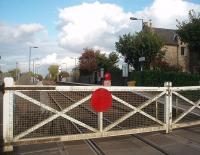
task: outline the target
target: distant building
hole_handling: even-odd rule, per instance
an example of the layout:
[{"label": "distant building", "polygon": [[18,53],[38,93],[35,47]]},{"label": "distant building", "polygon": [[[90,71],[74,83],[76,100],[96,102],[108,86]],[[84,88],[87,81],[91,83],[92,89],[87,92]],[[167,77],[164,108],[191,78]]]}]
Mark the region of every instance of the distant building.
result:
[{"label": "distant building", "polygon": [[148,25],[148,24],[146,21],[143,28],[147,27],[151,29],[150,30],[156,34],[164,41],[164,45],[163,49],[165,50],[165,55],[164,60],[171,65],[180,66],[182,67],[182,71],[185,72],[200,72],[199,70],[200,68],[196,62],[196,60],[194,64],[193,61],[195,59],[191,54],[186,43],[180,41],[180,39],[177,34],[176,31],[177,30],[172,29],[158,28],[152,27],[152,24]]}]

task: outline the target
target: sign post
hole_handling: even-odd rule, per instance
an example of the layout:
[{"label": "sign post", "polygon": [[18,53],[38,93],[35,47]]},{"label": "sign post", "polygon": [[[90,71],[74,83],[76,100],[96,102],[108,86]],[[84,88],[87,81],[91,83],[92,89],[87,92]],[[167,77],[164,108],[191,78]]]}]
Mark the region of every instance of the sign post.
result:
[{"label": "sign post", "polygon": [[108,72],[107,72],[104,77],[105,81],[104,79],[103,86],[111,86],[111,74]]},{"label": "sign post", "polygon": [[96,90],[92,93],[91,102],[92,109],[96,112],[98,112],[98,127],[100,132],[104,131],[103,130],[103,112],[105,112],[109,110],[109,109],[112,105],[112,97],[111,93],[106,89],[104,88],[100,88]]},{"label": "sign post", "polygon": [[124,85],[126,85],[128,80],[128,72],[129,70],[128,65],[129,64],[125,63],[123,64],[122,65],[122,76],[124,79]]},{"label": "sign post", "polygon": [[141,71],[143,71],[142,61],[143,63],[145,61],[145,57],[140,57],[139,60],[140,63],[141,61]]},{"label": "sign post", "polygon": [[[109,110],[109,109],[112,105],[112,96],[110,92],[106,89],[102,88],[98,88],[100,89],[95,90],[92,95],[91,100],[91,105],[94,110],[94,111],[98,112],[98,127],[100,132],[104,131],[103,130],[103,112],[105,112]],[[104,77],[105,81],[104,79],[103,85],[106,86],[111,86],[111,74],[108,72],[107,71]]]},{"label": "sign post", "polygon": [[59,66],[58,70],[57,79],[58,83],[60,81],[59,74],[60,74],[62,70],[61,66]]},{"label": "sign post", "polygon": [[104,73],[104,68],[100,68],[100,77],[101,85],[103,83]]}]

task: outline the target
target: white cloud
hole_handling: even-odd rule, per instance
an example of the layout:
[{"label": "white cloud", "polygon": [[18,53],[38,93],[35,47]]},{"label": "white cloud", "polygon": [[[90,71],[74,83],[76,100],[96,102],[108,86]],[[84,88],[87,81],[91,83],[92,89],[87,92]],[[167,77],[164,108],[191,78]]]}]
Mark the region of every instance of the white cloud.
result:
[{"label": "white cloud", "polygon": [[56,54],[58,53],[53,53],[49,55],[47,55],[47,56],[43,58],[38,60],[37,63],[41,65],[50,65],[55,64],[61,66],[62,68],[66,68],[66,65],[68,69],[72,69],[75,65],[75,62],[74,57],[65,56],[61,55]]},{"label": "white cloud", "polygon": [[13,25],[9,25],[2,23],[0,23],[0,43],[11,43],[24,42],[32,41],[33,38],[35,34],[44,30],[44,27],[40,24],[33,23],[31,24]]},{"label": "white cloud", "polygon": [[153,26],[167,28],[176,28],[176,19],[183,20],[188,19],[188,11],[192,9],[196,10],[200,10],[200,4],[196,4],[181,0],[154,0],[151,6],[145,8],[137,12],[125,12],[122,7],[114,4],[96,2],[90,3],[84,3],[75,6],[64,8],[59,10],[58,19],[59,17],[59,24],[57,27],[59,33],[57,39],[52,40],[48,37],[48,33],[42,24],[36,23],[16,25],[10,25],[0,22],[0,53],[2,57],[1,63],[7,64],[1,67],[5,70],[14,68],[16,61],[20,62],[24,72],[28,70],[28,60],[29,46],[37,46],[40,48],[32,50],[32,58],[41,58],[38,62],[41,66],[41,70],[47,72],[48,65],[55,64],[61,65],[64,68],[66,68],[64,64],[66,62],[68,70],[74,67],[74,60],[69,57],[79,57],[85,47],[99,49],[105,53],[115,50],[114,44],[118,39],[119,35],[121,35],[141,29],[141,21],[132,21],[128,18],[132,16],[139,18],[144,18],[146,21],[152,19]]},{"label": "white cloud", "polygon": [[192,9],[199,11],[200,9],[200,4],[196,4],[182,0],[154,0],[153,4],[149,7],[147,7],[143,10],[134,13],[134,16],[141,18],[144,18],[147,22],[147,20],[152,19],[153,26],[158,27],[166,28],[170,28],[175,29],[177,24],[176,19],[180,20],[181,21],[187,19],[188,15],[188,11]]},{"label": "white cloud", "polygon": [[81,52],[83,48],[88,47],[92,48],[97,46],[106,49],[113,50],[115,41],[117,41],[119,35],[125,33],[130,32],[132,29],[131,23],[129,19],[132,13],[127,13],[120,7],[116,5],[105,3],[95,2],[93,3],[84,3],[80,5],[75,6],[66,8],[60,10],[59,13],[60,24],[58,28],[60,32],[58,40],[61,46],[74,52]]},{"label": "white cloud", "polygon": [[0,22],[0,47],[1,63],[2,63],[6,64],[0,68],[4,71],[7,71],[16,67],[16,62],[18,62],[18,66],[19,66],[22,72],[24,72],[28,71],[29,49],[30,46],[35,46],[40,47],[36,49],[32,49],[31,59],[36,58],[42,58],[54,52],[61,53],[64,51],[60,48],[57,43],[55,39],[51,40],[48,36],[48,34],[44,27],[40,23],[36,24],[36,23],[29,24],[11,25],[3,23]]},{"label": "white cloud", "polygon": [[70,72],[75,66],[75,58],[76,58],[76,66],[78,62],[78,58],[76,57],[69,57],[67,54],[67,56],[62,54],[63,55],[60,55],[56,53],[52,53],[52,54],[47,55],[43,58],[40,59],[36,61],[36,63],[40,71],[39,73],[45,76],[48,72],[48,67],[53,64],[58,65],[60,67],[62,71],[65,71]]},{"label": "white cloud", "polygon": [[196,10],[200,10],[200,5],[192,3],[182,0],[154,0],[151,6],[147,7],[140,11],[136,12],[125,12],[122,7],[114,4],[96,2],[90,3],[82,3],[82,4],[62,9],[59,10],[59,22],[58,29],[59,33],[58,38],[58,42],[61,47],[73,53],[81,53],[83,48],[89,47],[90,48],[97,48],[105,50],[105,52],[115,50],[115,43],[120,35],[142,29],[141,28],[141,22],[137,21],[130,21],[129,17],[133,16],[139,18],[143,18],[145,22],[152,18],[153,26],[157,27],[170,28],[176,28],[176,19],[182,20],[187,19],[188,11],[192,9]]}]

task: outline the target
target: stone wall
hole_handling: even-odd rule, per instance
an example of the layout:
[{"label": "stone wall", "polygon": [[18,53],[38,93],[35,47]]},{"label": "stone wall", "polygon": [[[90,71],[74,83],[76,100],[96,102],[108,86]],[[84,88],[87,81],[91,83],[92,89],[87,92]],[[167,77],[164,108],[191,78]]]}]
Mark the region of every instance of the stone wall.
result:
[{"label": "stone wall", "polygon": [[[166,51],[165,54],[164,60],[170,64],[171,65],[178,65],[182,67],[183,72],[189,72],[189,51],[187,47],[187,45],[183,44],[181,44],[177,46],[171,45],[165,45],[163,49]],[[184,55],[181,54],[181,47],[185,47],[185,50]]]},{"label": "stone wall", "polygon": [[165,49],[165,55],[164,60],[170,64],[171,65],[177,65],[178,64],[177,61],[177,46],[175,46],[165,45],[163,49],[164,51]]}]

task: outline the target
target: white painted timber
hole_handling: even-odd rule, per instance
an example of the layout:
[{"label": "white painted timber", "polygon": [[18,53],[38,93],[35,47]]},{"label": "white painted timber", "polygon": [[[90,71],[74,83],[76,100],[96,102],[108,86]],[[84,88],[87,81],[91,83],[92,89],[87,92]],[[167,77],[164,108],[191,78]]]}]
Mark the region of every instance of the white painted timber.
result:
[{"label": "white painted timber", "polygon": [[76,103],[68,107],[61,111],[61,112],[54,109],[40,102],[25,95],[19,92],[15,92],[15,94],[41,107],[51,112],[56,113],[52,116],[51,116],[45,120],[39,123],[25,131],[14,137],[15,140],[19,139],[34,131],[39,128],[53,120],[60,116],[61,116],[66,119],[71,121],[94,132],[97,132],[98,130],[93,128],[88,125],[73,118],[65,114],[65,113],[74,108],[83,103],[92,97],[91,96],[91,95],[88,96]]},{"label": "white painted timber", "polygon": [[[13,91],[10,91],[6,90],[3,96],[3,135],[4,143],[8,143],[13,141],[13,103],[14,99],[13,95]],[[11,79],[10,77],[8,78],[4,78],[5,87],[12,87],[14,85],[14,81],[12,77]],[[11,145],[7,145],[3,147],[4,151],[4,152],[13,151],[13,146]]]}]

